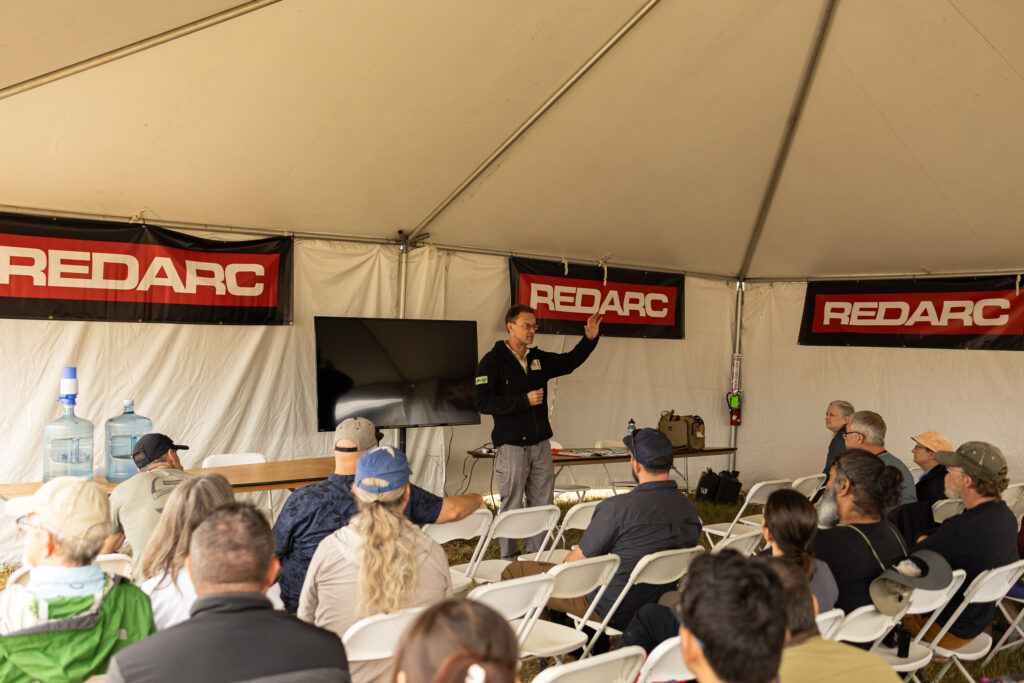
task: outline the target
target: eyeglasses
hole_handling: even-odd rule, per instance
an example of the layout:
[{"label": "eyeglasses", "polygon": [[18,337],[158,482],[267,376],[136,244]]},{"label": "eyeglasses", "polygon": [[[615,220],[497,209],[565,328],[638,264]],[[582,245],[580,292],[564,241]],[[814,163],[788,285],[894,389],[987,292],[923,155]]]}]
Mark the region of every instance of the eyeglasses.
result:
[{"label": "eyeglasses", "polygon": [[847,437],[858,435],[863,437],[863,433],[848,431],[844,434],[844,438]]},{"label": "eyeglasses", "polygon": [[535,330],[539,329],[537,324],[533,324],[518,322],[513,324],[523,327],[528,330]]}]

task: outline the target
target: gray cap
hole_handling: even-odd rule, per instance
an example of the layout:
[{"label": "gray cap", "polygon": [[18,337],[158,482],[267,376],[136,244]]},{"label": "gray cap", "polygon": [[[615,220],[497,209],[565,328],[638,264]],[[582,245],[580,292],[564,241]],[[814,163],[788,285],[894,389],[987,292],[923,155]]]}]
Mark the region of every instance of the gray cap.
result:
[{"label": "gray cap", "polygon": [[971,441],[963,444],[955,451],[940,451],[935,453],[935,458],[937,462],[947,467],[955,467],[960,468],[969,476],[976,479],[987,480],[998,480],[1007,476],[1007,463],[1000,449],[990,443],[977,441]]},{"label": "gray cap", "polygon": [[[361,453],[375,446],[383,436],[376,428],[372,422],[365,418],[359,417],[345,419],[336,427],[334,435],[334,451],[343,452]],[[350,440],[355,443],[355,447],[337,447],[337,442],[342,439]]]}]

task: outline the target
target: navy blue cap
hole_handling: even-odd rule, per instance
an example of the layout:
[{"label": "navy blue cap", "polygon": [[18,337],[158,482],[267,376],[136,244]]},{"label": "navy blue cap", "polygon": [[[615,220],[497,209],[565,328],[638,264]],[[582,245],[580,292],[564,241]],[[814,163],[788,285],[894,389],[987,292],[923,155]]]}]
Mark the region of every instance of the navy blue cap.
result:
[{"label": "navy blue cap", "polygon": [[[355,478],[356,485],[362,490],[376,494],[388,492],[403,487],[408,483],[411,472],[405,452],[389,446],[380,446],[369,450],[362,455],[357,462]],[[376,486],[362,483],[367,478],[374,478],[386,481],[387,486]]]},{"label": "navy blue cap", "polygon": [[666,434],[656,429],[650,428],[642,428],[623,438],[623,444],[631,453],[634,459],[647,469],[652,470],[667,470],[671,468],[673,463],[672,443]]}]

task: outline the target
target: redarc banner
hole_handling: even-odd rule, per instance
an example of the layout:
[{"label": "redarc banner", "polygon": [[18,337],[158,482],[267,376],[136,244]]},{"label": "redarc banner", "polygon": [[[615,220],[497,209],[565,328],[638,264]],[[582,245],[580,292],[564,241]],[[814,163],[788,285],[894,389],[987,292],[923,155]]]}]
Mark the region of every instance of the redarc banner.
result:
[{"label": "redarc banner", "polygon": [[292,239],[288,237],[230,242],[201,239],[162,228],[110,222],[56,219],[0,213],[0,317],[225,324],[284,324],[292,321]]},{"label": "redarc banner", "polygon": [[799,340],[800,345],[831,345],[1024,350],[1024,298],[1019,295],[1015,276],[907,280],[821,281],[808,283]]},{"label": "redarc banner", "polygon": [[535,309],[540,333],[581,335],[584,322],[594,313],[602,314],[601,333],[606,336],[666,338],[682,339],[684,335],[684,276],[680,274],[612,268],[607,268],[607,283],[603,267],[568,264],[568,275],[564,263],[510,257],[510,283],[512,303],[525,304]]}]

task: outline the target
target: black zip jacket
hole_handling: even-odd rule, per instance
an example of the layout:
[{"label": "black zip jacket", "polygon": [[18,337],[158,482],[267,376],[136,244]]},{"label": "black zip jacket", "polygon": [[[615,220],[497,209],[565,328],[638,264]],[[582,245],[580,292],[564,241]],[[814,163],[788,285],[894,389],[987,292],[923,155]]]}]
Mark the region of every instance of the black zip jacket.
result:
[{"label": "black zip jacket", "polygon": [[[551,353],[535,348],[529,348],[526,355],[528,372],[524,371],[505,341],[498,341],[480,361],[477,371],[475,391],[476,406],[479,413],[493,415],[492,441],[495,447],[507,444],[526,446],[536,444],[550,438],[552,433],[548,418],[546,383],[548,379],[571,373],[587,359],[596,346],[598,338],[589,341],[584,335],[574,348],[566,353]],[[546,389],[542,404],[530,406],[526,393],[541,388]]]}]

